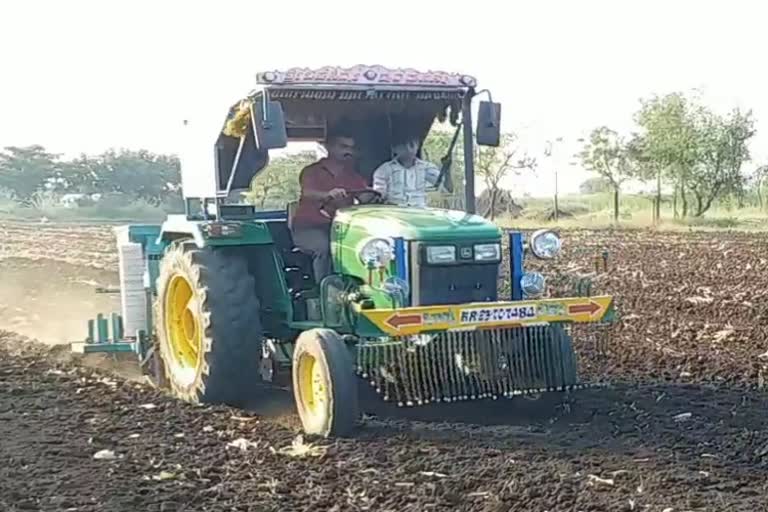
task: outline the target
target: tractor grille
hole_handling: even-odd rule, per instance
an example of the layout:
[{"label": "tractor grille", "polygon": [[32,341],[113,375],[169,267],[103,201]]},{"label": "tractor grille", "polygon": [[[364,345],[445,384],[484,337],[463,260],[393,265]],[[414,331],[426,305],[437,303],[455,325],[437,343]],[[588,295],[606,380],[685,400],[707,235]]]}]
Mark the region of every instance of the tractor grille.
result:
[{"label": "tractor grille", "polygon": [[357,347],[357,373],[369,382],[386,401],[393,401],[402,406],[420,405],[432,402],[447,402],[487,398],[510,397],[523,394],[574,389],[578,387],[575,356],[570,337],[560,324],[509,329],[501,329],[455,332],[395,338],[385,342],[366,342]]},{"label": "tractor grille", "polygon": [[433,266],[421,265],[418,270],[418,305],[438,305],[496,301],[499,265],[495,264],[466,264],[454,266]]}]

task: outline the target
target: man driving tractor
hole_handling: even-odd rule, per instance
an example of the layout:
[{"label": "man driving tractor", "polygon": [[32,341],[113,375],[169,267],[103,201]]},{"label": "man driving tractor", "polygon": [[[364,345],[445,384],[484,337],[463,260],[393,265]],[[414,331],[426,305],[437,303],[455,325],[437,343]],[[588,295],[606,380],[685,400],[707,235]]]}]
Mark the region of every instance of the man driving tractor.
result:
[{"label": "man driving tractor", "polygon": [[331,272],[330,243],[330,228],[334,210],[353,204],[347,191],[366,189],[368,186],[365,179],[355,170],[355,139],[349,132],[337,131],[328,135],[325,144],[328,156],[306,167],[301,171],[300,178],[301,193],[297,209],[292,222],[292,234],[295,245],[302,251],[312,255],[315,277],[318,282]]},{"label": "man driving tractor", "polygon": [[373,174],[373,189],[380,193],[386,202],[402,206],[426,207],[428,186],[436,188],[440,186],[441,174],[445,177],[442,186],[449,192],[453,192],[453,186],[450,171],[447,167],[451,164],[448,158],[444,159],[443,164],[446,169],[445,173],[433,163],[418,158],[419,141],[415,138],[408,138],[402,142],[395,144],[392,149],[395,158],[380,165]]},{"label": "man driving tractor", "polygon": [[313,268],[316,280],[320,280],[332,272],[330,254],[330,227],[335,210],[354,204],[349,191],[371,190],[376,196],[374,202],[382,201],[399,206],[427,207],[427,189],[441,186],[449,192],[453,191],[449,156],[443,159],[444,171],[432,163],[418,158],[419,140],[415,138],[408,138],[392,147],[394,158],[380,165],[373,174],[373,188],[369,189],[365,179],[355,168],[356,149],[354,136],[349,131],[338,130],[328,136],[325,145],[328,156],[303,169],[300,175],[301,194],[297,210],[292,223],[293,240],[296,246],[313,257]]}]

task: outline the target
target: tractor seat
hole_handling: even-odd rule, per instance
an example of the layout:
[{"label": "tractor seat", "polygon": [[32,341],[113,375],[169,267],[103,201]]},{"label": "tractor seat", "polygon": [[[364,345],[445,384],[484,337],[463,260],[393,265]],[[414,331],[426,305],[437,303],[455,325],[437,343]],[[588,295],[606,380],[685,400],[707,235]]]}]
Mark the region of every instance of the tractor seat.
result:
[{"label": "tractor seat", "polygon": [[286,209],[287,215],[287,226],[289,230],[292,230],[292,226],[293,218],[298,207],[298,201],[292,201],[287,203]]},{"label": "tractor seat", "polygon": [[283,261],[286,284],[290,292],[294,297],[305,295],[316,288],[311,255],[304,252],[294,245],[291,232],[289,226],[290,220],[286,221],[272,221],[267,224],[275,244],[279,250]]}]

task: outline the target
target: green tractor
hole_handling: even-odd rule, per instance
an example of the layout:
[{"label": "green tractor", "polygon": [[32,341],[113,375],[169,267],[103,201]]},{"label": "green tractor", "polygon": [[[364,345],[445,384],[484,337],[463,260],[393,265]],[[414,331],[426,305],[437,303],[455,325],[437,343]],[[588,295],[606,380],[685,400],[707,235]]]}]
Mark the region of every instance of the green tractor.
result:
[{"label": "green tractor", "polygon": [[[182,156],[182,178],[186,213],[170,216],[160,225],[131,225],[118,228],[122,312],[90,321],[88,339],[72,345],[79,352],[133,352],[161,385],[183,400],[244,406],[255,402],[283,379],[290,382],[305,433],[329,436],[350,434],[360,420],[359,383],[369,383],[383,399],[404,406],[501,397],[578,388],[579,382],[569,324],[610,321],[613,313],[612,296],[545,299],[545,276],[524,270],[524,257],[554,258],[562,245],[556,233],[541,229],[525,239],[520,232],[505,232],[475,213],[473,145],[500,145],[500,104],[489,101],[473,101],[485,91],[477,91],[475,78],[465,75],[363,66],[351,68],[295,69],[258,74],[259,88],[231,107],[211,153],[192,123],[184,122],[190,135]],[[251,205],[229,200],[235,190],[247,188],[269,161],[270,152],[293,142],[322,141],[330,125],[342,120],[355,125],[360,171],[366,176],[389,157],[393,133],[402,128],[426,138],[436,120],[447,121],[455,128],[449,156],[462,133],[465,189],[464,211],[408,208],[370,203],[371,190],[354,191],[359,204],[337,211],[331,226],[333,273],[316,283],[310,256],[298,251],[291,240],[291,205],[280,211],[258,211]],[[507,297],[498,296],[501,263],[508,264],[512,287]]]}]

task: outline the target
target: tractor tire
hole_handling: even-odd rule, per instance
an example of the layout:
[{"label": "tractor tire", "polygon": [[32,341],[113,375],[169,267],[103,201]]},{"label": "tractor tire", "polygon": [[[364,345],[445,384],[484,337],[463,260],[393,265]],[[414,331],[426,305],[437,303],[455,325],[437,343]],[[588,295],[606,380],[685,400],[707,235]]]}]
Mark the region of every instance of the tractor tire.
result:
[{"label": "tractor tire", "polygon": [[297,408],[305,433],[327,437],[338,437],[350,435],[355,429],[360,418],[358,387],[358,380],[355,375],[352,357],[342,338],[335,332],[329,329],[311,329],[300,334],[294,347],[292,376],[294,396]]},{"label": "tractor tire", "polygon": [[233,251],[225,249],[200,248],[187,241],[173,244],[162,258],[157,283],[157,298],[155,320],[159,351],[168,387],[175,396],[192,403],[222,403],[240,407],[252,398],[260,380],[259,372],[262,349],[262,331],[259,315],[259,302],[255,292],[255,280],[248,272],[246,260]]}]

